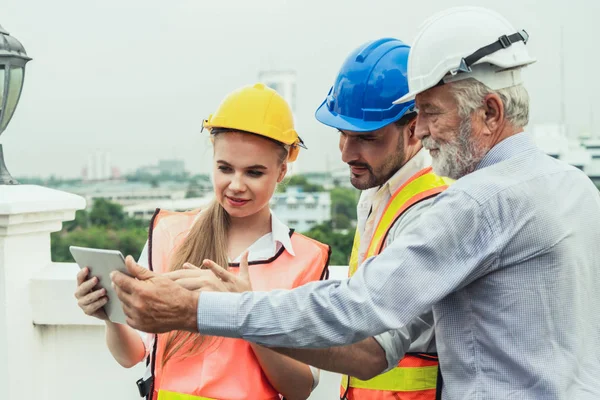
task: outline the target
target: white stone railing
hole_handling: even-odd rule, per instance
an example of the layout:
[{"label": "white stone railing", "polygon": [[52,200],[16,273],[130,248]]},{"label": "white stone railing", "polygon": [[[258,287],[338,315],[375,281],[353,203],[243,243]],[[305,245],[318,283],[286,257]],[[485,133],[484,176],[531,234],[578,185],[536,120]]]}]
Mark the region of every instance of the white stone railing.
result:
[{"label": "white stone railing", "polygon": [[[21,185],[17,186],[0,186],[0,387],[3,391],[1,398],[9,400],[36,399],[61,400],[72,399],[99,400],[103,399],[120,400],[139,398],[135,383],[145,369],[141,364],[129,370],[121,368],[106,349],[104,337],[104,325],[101,321],[84,315],[78,307],[74,298],[75,276],[79,268],[75,263],[53,263],[50,257],[50,233],[61,229],[62,222],[73,219],[76,210],[85,208],[85,201],[82,197],[38,186]],[[322,373],[321,383],[310,399],[333,399],[338,396],[339,378],[336,374]],[[344,278],[347,267],[332,267],[330,279]]]}]

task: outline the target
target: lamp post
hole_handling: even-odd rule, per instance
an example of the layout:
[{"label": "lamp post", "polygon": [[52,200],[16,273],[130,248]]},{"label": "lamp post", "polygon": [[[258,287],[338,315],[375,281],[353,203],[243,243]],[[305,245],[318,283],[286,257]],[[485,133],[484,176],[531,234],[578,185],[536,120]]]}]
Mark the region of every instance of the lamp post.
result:
[{"label": "lamp post", "polygon": [[[13,115],[19,100],[23,85],[26,63],[31,60],[27,55],[21,43],[0,26],[0,136],[4,131]],[[14,185],[19,183],[10,175],[4,161],[2,145],[0,143],[0,185]]]}]

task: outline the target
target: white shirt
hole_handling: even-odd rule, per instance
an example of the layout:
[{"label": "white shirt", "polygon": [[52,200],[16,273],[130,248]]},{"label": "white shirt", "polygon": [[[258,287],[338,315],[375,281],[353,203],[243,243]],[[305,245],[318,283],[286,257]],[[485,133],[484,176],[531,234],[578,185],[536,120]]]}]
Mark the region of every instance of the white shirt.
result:
[{"label": "white shirt", "polygon": [[[425,149],[421,149],[416,155],[407,162],[389,179],[382,186],[363,190],[361,194],[357,208],[357,229],[361,238],[365,238],[360,244],[358,258],[360,264],[363,260],[369,245],[370,239],[373,235],[377,223],[381,218],[386,206],[393,194],[417,172],[431,165],[432,160],[429,154]],[[394,239],[389,235],[387,243]]]},{"label": "white shirt", "polygon": [[[416,155],[407,162],[387,181],[381,186],[362,191],[357,208],[357,229],[361,238],[358,257],[360,265],[363,261],[376,227],[383,214],[386,206],[393,194],[415,174],[425,168],[431,166],[431,157],[425,149],[421,149]],[[431,311],[416,319],[406,327],[398,330],[386,332],[374,337],[383,349],[385,353],[388,366],[386,371],[395,368],[407,351],[436,352],[434,337],[433,318]],[[391,228],[386,240],[386,247],[396,239],[406,227],[416,223],[420,215],[430,207],[433,199],[429,199],[418,203],[405,212]]]},{"label": "white shirt", "polygon": [[[278,219],[275,214],[271,211],[271,231],[258,239],[246,249],[249,251],[248,258],[248,262],[267,260],[275,256],[283,246],[290,255],[295,256],[290,236],[290,228]],[[138,264],[148,269],[148,240],[145,244],[138,260]],[[139,332],[146,348],[146,358],[148,355],[153,345],[149,339],[147,334],[143,332]],[[313,390],[318,385],[320,377],[320,370],[314,367],[310,366],[311,372],[313,376]],[[229,262],[239,263],[241,255],[234,260]],[[150,372],[148,369],[144,377],[149,377]]]},{"label": "white shirt", "polygon": [[[271,231],[255,241],[247,250],[249,250],[248,261],[260,261],[267,260],[273,257],[282,247],[293,256],[295,255],[292,245],[291,239],[289,234],[290,228],[278,219],[275,214],[271,211]],[[138,264],[148,269],[148,243],[147,241],[138,259]],[[239,263],[241,255],[234,260],[229,262]]]}]

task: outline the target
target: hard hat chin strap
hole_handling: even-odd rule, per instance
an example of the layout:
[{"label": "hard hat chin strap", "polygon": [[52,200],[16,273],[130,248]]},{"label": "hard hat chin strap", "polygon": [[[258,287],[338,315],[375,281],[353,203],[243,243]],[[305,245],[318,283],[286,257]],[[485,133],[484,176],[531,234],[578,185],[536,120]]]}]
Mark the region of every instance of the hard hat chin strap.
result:
[{"label": "hard hat chin strap", "polygon": [[451,72],[452,76],[462,72],[471,73],[471,67],[479,60],[500,50],[508,48],[514,43],[522,41],[526,44],[529,38],[528,33],[524,30],[522,30],[509,36],[505,35],[501,36],[497,41],[479,49],[470,55],[462,59],[459,67]]},{"label": "hard hat chin strap", "polygon": [[497,41],[481,48],[470,55],[461,59],[459,67],[451,71],[442,80],[439,84],[449,83],[472,78],[484,84],[492,90],[498,90],[518,85],[522,83],[521,72],[521,66],[507,69],[486,62],[475,64],[482,59],[500,50],[508,48],[513,44],[521,41],[526,44],[530,37],[524,29],[509,36],[505,35],[501,36]]}]

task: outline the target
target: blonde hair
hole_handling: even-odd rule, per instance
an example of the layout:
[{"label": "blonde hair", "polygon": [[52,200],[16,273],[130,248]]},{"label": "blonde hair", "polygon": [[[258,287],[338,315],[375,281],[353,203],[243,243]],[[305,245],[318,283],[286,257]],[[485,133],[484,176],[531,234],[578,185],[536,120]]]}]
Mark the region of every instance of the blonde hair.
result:
[{"label": "blonde hair", "polygon": [[[200,267],[205,259],[209,259],[224,267],[228,267],[228,258],[227,254],[228,246],[227,240],[230,221],[230,217],[223,207],[215,200],[207,208],[203,210],[187,236],[175,251],[172,257],[169,270],[173,271],[182,269],[185,263],[190,263]],[[168,334],[165,344],[162,361],[163,366],[186,344],[190,343],[191,347],[186,355],[197,353],[205,342],[206,336],[196,333],[184,331],[173,331]]]},{"label": "blonde hair", "polygon": [[[187,236],[175,250],[171,260],[169,271],[181,270],[186,262],[200,267],[205,259],[209,259],[221,266],[227,268],[229,263],[228,252],[228,236],[230,225],[230,216],[218,201],[214,200],[208,207],[202,211],[198,219],[191,228]],[[207,337],[201,334],[184,331],[173,331],[168,334],[165,344],[162,360],[163,366],[180,351],[184,345],[191,344],[190,348],[183,356],[194,354],[201,350]],[[280,165],[286,161],[288,152],[288,146],[274,140],[264,137],[278,145]],[[215,138],[220,134],[226,132],[235,132],[249,134],[253,133],[222,128],[212,128],[210,137]]]}]

